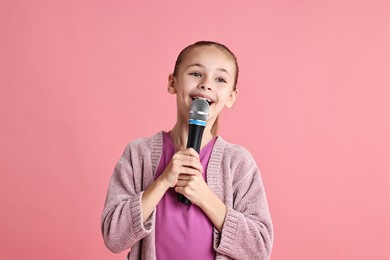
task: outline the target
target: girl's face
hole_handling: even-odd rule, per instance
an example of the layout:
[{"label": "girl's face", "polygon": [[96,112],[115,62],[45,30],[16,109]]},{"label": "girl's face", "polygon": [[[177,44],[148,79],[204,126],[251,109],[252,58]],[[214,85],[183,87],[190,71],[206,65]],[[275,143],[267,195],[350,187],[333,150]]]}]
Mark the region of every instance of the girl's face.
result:
[{"label": "girl's face", "polygon": [[188,52],[179,68],[178,72],[176,76],[170,75],[169,77],[168,92],[177,96],[177,102],[178,116],[185,120],[188,120],[190,107],[194,98],[201,97],[208,99],[210,106],[208,121],[214,121],[224,107],[229,108],[233,106],[238,90],[234,90],[235,74],[236,70],[234,61],[223,51],[214,46],[203,46],[197,47]]}]

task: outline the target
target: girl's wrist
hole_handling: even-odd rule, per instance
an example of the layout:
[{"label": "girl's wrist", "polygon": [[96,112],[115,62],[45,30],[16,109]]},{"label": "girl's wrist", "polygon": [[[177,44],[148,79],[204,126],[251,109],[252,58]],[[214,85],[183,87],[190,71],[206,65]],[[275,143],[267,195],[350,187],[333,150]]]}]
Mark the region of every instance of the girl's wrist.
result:
[{"label": "girl's wrist", "polygon": [[165,190],[165,191],[169,189],[170,187],[168,180],[165,177],[164,179],[164,175],[161,175],[157,178],[156,183],[158,187],[160,187]]},{"label": "girl's wrist", "polygon": [[225,218],[227,210],[227,206],[222,202],[222,200],[213,193],[210,190],[210,193],[206,200],[202,201],[199,206],[202,210],[209,218],[218,231],[221,232],[222,228]]},{"label": "girl's wrist", "polygon": [[215,206],[219,204],[223,204],[217,196],[210,190],[208,190],[207,194],[204,199],[200,202],[200,205],[198,205],[203,211],[207,211],[211,209],[215,208]]}]

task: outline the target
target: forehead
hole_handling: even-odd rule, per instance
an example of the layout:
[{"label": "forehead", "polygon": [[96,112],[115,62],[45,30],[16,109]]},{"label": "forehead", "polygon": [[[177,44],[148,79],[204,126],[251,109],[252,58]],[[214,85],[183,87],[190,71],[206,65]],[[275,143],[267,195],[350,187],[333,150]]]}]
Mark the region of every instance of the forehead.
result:
[{"label": "forehead", "polygon": [[213,68],[214,67],[222,68],[232,73],[234,73],[236,69],[235,67],[235,63],[232,57],[225,51],[215,46],[199,46],[190,50],[185,56],[183,62],[183,68],[191,64],[201,64],[207,67]]}]

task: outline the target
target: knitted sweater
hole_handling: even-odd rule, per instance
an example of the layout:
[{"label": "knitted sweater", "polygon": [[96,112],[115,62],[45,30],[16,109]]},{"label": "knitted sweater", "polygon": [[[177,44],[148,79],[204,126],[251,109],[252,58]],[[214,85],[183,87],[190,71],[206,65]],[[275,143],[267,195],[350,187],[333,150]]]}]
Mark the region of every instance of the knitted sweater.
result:
[{"label": "knitted sweater", "polygon": [[[227,211],[221,233],[214,227],[214,248],[216,252],[216,259],[270,259],[273,240],[273,228],[265,193],[259,170],[251,154],[243,147],[229,143],[218,136],[211,155],[207,171],[207,183],[209,187],[227,206]],[[142,205],[141,200],[143,192],[153,183],[156,171],[162,152],[162,131],[150,138],[144,138],[138,139],[128,144],[123,154],[115,168],[109,184],[106,200],[101,219],[103,239],[108,249],[115,253],[131,248],[128,259],[156,259],[155,248],[155,235],[154,230],[156,214],[155,210],[145,222],[142,218]]]}]

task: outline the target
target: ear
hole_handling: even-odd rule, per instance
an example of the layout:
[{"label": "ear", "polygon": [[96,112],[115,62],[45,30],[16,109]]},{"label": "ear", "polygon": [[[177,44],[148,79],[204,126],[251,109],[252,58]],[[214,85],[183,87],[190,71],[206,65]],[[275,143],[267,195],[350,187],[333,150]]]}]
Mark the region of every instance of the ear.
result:
[{"label": "ear", "polygon": [[172,94],[176,94],[177,90],[176,92],[176,80],[172,73],[170,75],[169,73],[168,83],[167,90],[168,88],[168,93]]},{"label": "ear", "polygon": [[238,90],[237,89],[232,91],[231,92],[226,102],[225,107],[230,108],[234,105],[236,99],[238,94]]}]

